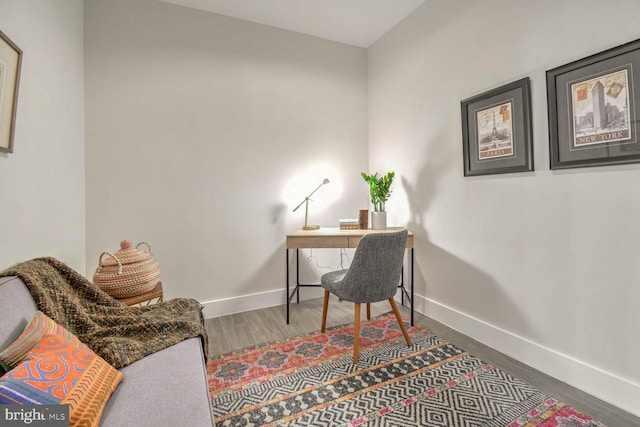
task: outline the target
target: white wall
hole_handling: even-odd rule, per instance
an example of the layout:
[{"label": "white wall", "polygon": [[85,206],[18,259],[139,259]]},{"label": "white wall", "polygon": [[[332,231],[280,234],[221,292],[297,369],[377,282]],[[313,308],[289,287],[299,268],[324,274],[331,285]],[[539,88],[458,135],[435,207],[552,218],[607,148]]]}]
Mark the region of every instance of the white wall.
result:
[{"label": "white wall", "polygon": [[[596,1],[519,0],[465,1],[450,2],[429,0],[369,49],[370,167],[400,172],[402,185],[389,203],[390,215],[416,232],[416,291],[421,301],[421,311],[505,353],[636,414],[640,414],[640,372],[635,355],[640,354],[640,317],[638,313],[640,266],[639,260],[640,165],[549,171],[549,159],[545,71],[555,67],[640,37],[637,21],[640,5],[636,0]],[[463,178],[460,107],[461,100],[527,76],[531,77],[535,172],[473,178]]]},{"label": "white wall", "polygon": [[20,261],[42,256],[54,256],[81,272],[85,269],[84,87],[83,72],[83,2],[79,0],[0,0],[0,29],[24,52],[18,102],[13,154],[0,153],[0,271]]},{"label": "white wall", "polygon": [[[640,299],[637,213],[640,209],[639,165],[549,171],[545,70],[639,37],[636,22],[640,4],[633,0],[602,3],[594,1],[429,1],[368,50],[369,96],[367,101],[367,51],[263,26],[147,0],[88,1],[85,6],[86,48],[83,53],[83,3],[78,0],[0,0],[0,29],[24,50],[14,154],[0,154],[0,193],[3,209],[0,224],[0,269],[36,256],[54,256],[91,275],[101,251],[117,249],[119,239],[149,240],[160,262],[167,296],[190,296],[210,305],[210,316],[249,301],[252,307],[281,301],[284,276],[284,234],[302,222],[302,215],[289,210],[327,175],[332,181],[312,203],[312,221],[327,226],[367,205],[366,188],[359,178],[360,170],[396,171],[399,179],[388,205],[391,223],[406,223],[416,234],[416,285],[421,311],[529,364],[639,415],[640,377],[636,362],[640,324],[636,303]],[[459,100],[526,76],[532,79],[535,172],[464,179],[462,173]],[[85,175],[83,54],[86,58],[87,173],[85,217]],[[617,10],[615,24],[604,19]]]},{"label": "white wall", "polygon": [[332,182],[320,190],[310,206],[311,223],[337,227],[338,218],[357,216],[357,209],[367,206],[366,185],[358,174],[367,168],[367,71],[366,50],[243,21],[150,0],[90,0],[85,3],[86,108],[87,131],[87,272],[93,274],[101,251],[115,251],[121,239],[150,242],[159,262],[166,296],[188,296],[207,304],[206,316],[283,303],[285,276],[285,234],[303,223],[304,209],[292,214],[291,210],[326,177]]}]

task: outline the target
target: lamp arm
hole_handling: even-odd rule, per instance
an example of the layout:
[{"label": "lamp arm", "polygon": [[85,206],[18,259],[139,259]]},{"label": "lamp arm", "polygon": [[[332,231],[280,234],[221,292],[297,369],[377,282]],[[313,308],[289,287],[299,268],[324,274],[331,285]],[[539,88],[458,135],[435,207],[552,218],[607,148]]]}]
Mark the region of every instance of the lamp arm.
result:
[{"label": "lamp arm", "polygon": [[[293,211],[294,212],[302,206],[305,202],[308,204],[308,200],[309,202],[311,196],[321,187],[329,182],[328,179],[325,179],[322,183],[309,194]],[[307,204],[307,208],[308,210],[308,206]]]},{"label": "lamp arm", "polygon": [[309,199],[319,188],[325,184],[325,182],[322,182],[318,187],[309,194],[309,196],[307,196],[307,199]]},{"label": "lamp arm", "polygon": [[306,197],[297,207],[293,209],[293,212],[295,212],[306,202],[308,202],[308,197]]}]

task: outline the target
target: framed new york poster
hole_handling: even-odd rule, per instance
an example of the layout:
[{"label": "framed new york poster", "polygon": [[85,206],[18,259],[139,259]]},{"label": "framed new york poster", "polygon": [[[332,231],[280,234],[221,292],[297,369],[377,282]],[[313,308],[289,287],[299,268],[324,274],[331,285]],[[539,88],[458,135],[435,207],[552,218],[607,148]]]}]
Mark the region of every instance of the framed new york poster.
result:
[{"label": "framed new york poster", "polygon": [[554,169],[609,165],[640,162],[640,140],[638,142],[636,108],[638,104],[637,83],[640,77],[640,41],[634,41],[547,71],[547,96],[549,123],[550,149],[550,167]]}]

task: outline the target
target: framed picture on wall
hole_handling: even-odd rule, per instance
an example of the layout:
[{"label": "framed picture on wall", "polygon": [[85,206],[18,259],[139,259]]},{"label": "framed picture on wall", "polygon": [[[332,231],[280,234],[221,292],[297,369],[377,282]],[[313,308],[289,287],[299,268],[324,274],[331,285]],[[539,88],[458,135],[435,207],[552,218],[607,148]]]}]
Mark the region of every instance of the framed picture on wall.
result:
[{"label": "framed picture on wall", "polygon": [[546,72],[548,112],[550,144],[550,167],[554,169],[609,165],[640,162],[640,141],[638,141],[636,108],[640,100],[639,86],[640,78],[640,40],[631,42],[558,67]]},{"label": "framed picture on wall", "polygon": [[13,150],[13,143],[19,82],[21,66],[22,52],[4,33],[0,31],[0,152],[7,152],[11,153]]},{"label": "framed picture on wall", "polygon": [[464,176],[471,176],[533,171],[530,82],[528,77],[461,101],[464,169]]}]

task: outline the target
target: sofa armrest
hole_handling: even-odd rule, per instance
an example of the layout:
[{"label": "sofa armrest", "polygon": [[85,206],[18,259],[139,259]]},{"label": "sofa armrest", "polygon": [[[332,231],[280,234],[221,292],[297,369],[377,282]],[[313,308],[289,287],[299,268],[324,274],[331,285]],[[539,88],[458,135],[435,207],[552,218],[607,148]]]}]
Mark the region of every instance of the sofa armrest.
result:
[{"label": "sofa armrest", "polygon": [[109,400],[103,414],[100,426],[152,426],[156,427],[169,426],[214,426],[209,397],[205,360],[200,339],[192,338],[147,356],[119,370],[124,374],[123,380]]},{"label": "sofa armrest", "polygon": [[0,350],[8,347],[23,331],[28,322],[32,319],[36,312],[37,308],[28,290],[23,282],[18,277],[12,276],[0,278],[0,313],[2,313],[2,321],[0,321]]}]

